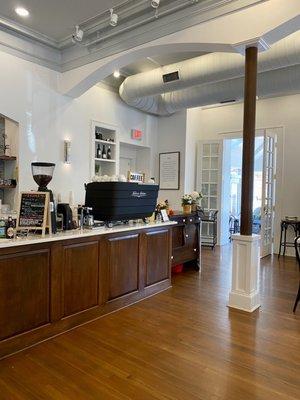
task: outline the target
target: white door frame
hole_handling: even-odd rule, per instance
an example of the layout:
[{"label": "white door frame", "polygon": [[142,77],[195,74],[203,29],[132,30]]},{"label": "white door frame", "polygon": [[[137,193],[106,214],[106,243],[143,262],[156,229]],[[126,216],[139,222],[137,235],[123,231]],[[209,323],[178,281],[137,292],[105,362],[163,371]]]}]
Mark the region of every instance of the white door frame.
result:
[{"label": "white door frame", "polygon": [[[264,136],[265,131],[272,130],[276,134],[277,138],[276,168],[276,172],[275,199],[274,222],[274,226],[273,233],[274,237],[273,252],[277,252],[279,244],[280,228],[280,221],[282,213],[282,200],[283,195],[280,191],[280,187],[282,187],[283,175],[284,157],[283,159],[284,142],[284,138],[285,130],[283,126],[278,126],[272,127],[263,127],[257,128],[255,132],[255,136]],[[238,138],[243,138],[243,131],[229,131],[219,133],[219,136],[221,136],[223,141],[227,139]],[[220,207],[220,221],[221,219],[220,227],[225,226],[222,222],[222,211]],[[223,193],[223,185],[221,188],[221,193]],[[220,232],[221,236],[225,235]],[[221,157],[224,158],[224,155]]]}]

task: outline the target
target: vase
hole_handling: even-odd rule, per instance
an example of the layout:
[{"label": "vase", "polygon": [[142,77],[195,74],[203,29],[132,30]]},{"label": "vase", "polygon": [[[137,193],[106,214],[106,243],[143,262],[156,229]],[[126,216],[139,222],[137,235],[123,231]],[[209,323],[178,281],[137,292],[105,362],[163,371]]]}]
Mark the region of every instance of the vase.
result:
[{"label": "vase", "polygon": [[183,207],[183,213],[187,214],[191,213],[191,210],[192,206],[190,205],[185,205],[181,206]]}]

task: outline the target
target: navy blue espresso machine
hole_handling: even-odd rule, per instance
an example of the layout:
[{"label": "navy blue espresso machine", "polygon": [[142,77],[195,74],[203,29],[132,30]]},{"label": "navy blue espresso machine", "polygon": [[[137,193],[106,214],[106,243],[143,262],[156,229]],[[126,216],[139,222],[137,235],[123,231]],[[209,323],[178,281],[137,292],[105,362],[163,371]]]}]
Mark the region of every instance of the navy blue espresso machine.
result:
[{"label": "navy blue espresso machine", "polygon": [[155,210],[158,194],[159,186],[155,184],[144,184],[128,182],[93,182],[85,185],[86,191],[85,202],[85,206],[93,209],[92,213],[94,216],[95,220],[104,221],[106,225],[110,226],[117,222],[127,222],[130,220],[145,219],[151,216]]}]

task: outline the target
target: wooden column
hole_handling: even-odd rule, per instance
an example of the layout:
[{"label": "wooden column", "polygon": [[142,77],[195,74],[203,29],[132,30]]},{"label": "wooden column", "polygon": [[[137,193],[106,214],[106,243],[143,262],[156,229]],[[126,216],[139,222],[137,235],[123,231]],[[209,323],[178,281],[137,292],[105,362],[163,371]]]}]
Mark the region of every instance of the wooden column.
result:
[{"label": "wooden column", "polygon": [[242,181],[241,196],[241,226],[240,231],[241,235],[252,235],[253,192],[254,172],[255,133],[256,109],[257,74],[257,56],[258,52],[257,47],[250,47],[246,49],[245,70],[244,103],[243,141]]}]

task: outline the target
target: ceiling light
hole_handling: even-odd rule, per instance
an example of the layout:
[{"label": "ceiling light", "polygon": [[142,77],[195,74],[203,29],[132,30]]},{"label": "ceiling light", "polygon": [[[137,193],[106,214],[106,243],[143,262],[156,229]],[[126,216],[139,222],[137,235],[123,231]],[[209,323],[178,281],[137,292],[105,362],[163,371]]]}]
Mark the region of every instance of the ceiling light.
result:
[{"label": "ceiling light", "polygon": [[115,78],[119,78],[120,77],[120,73],[119,70],[115,70],[117,71],[114,71],[113,75]]},{"label": "ceiling light", "polygon": [[160,4],[160,0],[151,0],[151,7],[155,9],[157,9],[158,8]]},{"label": "ceiling light", "polygon": [[29,15],[29,11],[26,9],[22,7],[18,7],[14,9],[16,10],[15,11],[19,16],[23,17],[27,17]]},{"label": "ceiling light", "polygon": [[110,25],[114,27],[117,26],[118,22],[118,15],[115,13],[114,13],[113,9],[108,10],[110,11]]}]

